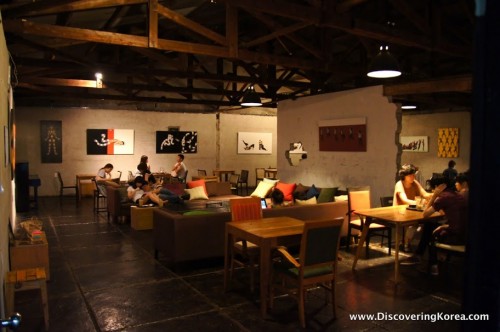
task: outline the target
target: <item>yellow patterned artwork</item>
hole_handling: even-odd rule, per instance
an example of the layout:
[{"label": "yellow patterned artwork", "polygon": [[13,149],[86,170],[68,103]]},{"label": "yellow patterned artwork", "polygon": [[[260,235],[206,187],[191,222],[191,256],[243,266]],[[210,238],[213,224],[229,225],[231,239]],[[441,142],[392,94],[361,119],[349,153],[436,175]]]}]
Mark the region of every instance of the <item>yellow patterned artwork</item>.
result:
[{"label": "yellow patterned artwork", "polygon": [[451,158],[458,157],[459,143],[459,128],[438,128],[438,157]]}]

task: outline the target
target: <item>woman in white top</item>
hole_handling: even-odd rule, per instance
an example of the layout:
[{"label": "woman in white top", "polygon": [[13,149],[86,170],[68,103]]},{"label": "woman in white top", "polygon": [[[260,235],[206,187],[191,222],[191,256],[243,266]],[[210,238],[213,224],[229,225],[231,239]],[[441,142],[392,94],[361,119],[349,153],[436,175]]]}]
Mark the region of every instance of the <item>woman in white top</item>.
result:
[{"label": "woman in white top", "polygon": [[107,163],[105,166],[99,169],[95,178],[97,188],[102,195],[105,196],[107,195],[106,191],[106,187],[104,182],[109,181],[112,179],[111,174],[112,169],[113,171],[113,166],[111,163]]}]

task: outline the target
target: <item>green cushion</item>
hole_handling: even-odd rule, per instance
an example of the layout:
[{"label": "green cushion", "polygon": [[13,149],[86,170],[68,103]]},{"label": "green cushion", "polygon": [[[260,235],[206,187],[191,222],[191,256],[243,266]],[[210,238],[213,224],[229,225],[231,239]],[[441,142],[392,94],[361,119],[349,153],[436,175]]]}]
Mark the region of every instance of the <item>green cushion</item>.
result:
[{"label": "green cushion", "polygon": [[192,211],[188,211],[184,213],[182,214],[186,216],[195,215],[201,215],[212,214],[215,212],[204,210],[194,210]]},{"label": "green cushion", "polygon": [[318,197],[317,202],[320,203],[333,202],[334,200],[334,196],[336,195],[338,188],[339,187],[334,187],[332,188],[322,188]]}]

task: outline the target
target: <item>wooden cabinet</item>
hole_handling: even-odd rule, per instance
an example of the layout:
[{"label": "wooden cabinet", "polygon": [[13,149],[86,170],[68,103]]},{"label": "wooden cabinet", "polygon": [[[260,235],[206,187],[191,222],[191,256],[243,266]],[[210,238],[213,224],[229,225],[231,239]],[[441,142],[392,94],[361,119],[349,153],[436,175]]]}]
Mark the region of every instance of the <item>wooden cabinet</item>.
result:
[{"label": "wooden cabinet", "polygon": [[45,234],[42,234],[42,241],[32,242],[28,240],[24,241],[16,240],[13,246],[10,247],[10,262],[11,270],[27,269],[31,268],[44,267],[46,272],[47,280],[50,280],[49,253],[47,240]]}]

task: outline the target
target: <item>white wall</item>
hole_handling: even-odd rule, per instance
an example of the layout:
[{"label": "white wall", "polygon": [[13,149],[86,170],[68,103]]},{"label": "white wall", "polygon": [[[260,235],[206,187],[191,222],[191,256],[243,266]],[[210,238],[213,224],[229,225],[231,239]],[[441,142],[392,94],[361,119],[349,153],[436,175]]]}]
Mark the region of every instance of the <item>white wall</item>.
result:
[{"label": "white wall", "polygon": [[[170,113],[72,108],[17,108],[16,112],[17,134],[17,161],[29,161],[30,174],[38,174],[42,180],[39,195],[57,195],[56,185],[53,175],[56,170],[61,171],[65,184],[74,184],[76,173],[96,173],[99,168],[110,161],[114,166],[114,172],[122,170],[122,180],[126,178],[128,170],[135,172],[142,154],[148,155],[152,171],[159,171],[160,167],[170,169],[175,162],[176,154],[156,154],[155,141],[157,131],[167,130],[169,126],[179,126],[181,131],[198,131],[198,152],[194,154],[185,154],[185,162],[192,176],[197,174],[197,169],[204,169],[211,173],[214,168],[234,168],[238,173],[242,168],[250,170],[250,181],[255,181],[254,171],[255,167],[276,166],[276,154],[268,155],[237,155],[237,131],[273,132],[274,150],[276,150],[276,118],[267,116],[237,115],[220,114],[220,131],[218,131],[218,120],[215,114]],[[86,155],[86,129],[103,129],[102,128],[135,129],[135,146],[133,155]],[[62,120],[63,152],[63,164],[41,164],[40,149],[40,120]],[[216,145],[220,140],[220,155]]]},{"label": "white wall", "polygon": [[[388,102],[387,98],[382,96],[382,86],[378,86],[335,93],[319,95],[300,99],[280,102],[278,106],[278,160],[279,178],[286,182],[300,182],[306,185],[314,184],[319,187],[337,186],[344,190],[347,186],[356,186],[367,185],[371,186],[371,198],[373,206],[379,206],[379,196],[392,195],[394,188],[394,181],[397,170],[396,158],[398,150],[396,144],[397,120],[396,116],[397,106]],[[325,120],[366,117],[367,133],[367,152],[331,152],[319,151],[319,142],[318,121]],[[301,141],[304,148],[308,153],[308,158],[301,161],[298,166],[290,166],[285,156],[285,151],[289,149],[289,143]]]}]

